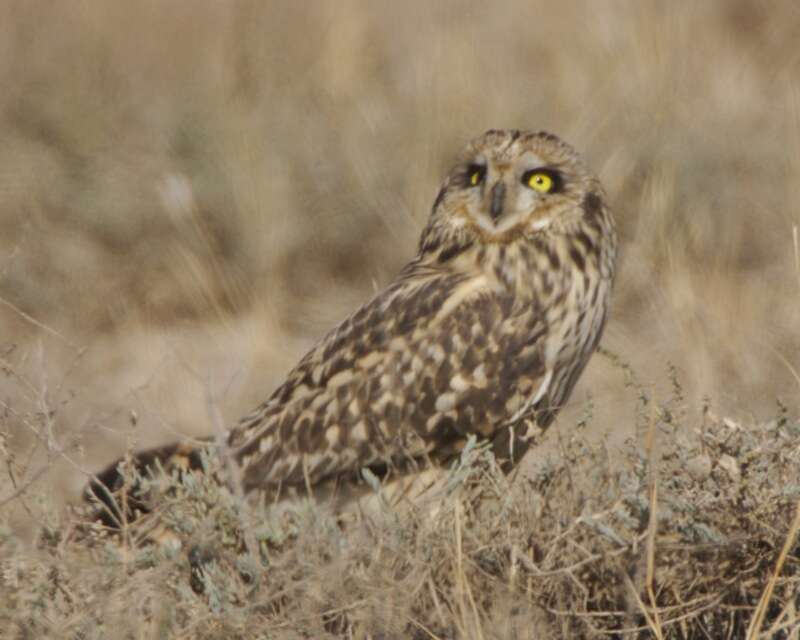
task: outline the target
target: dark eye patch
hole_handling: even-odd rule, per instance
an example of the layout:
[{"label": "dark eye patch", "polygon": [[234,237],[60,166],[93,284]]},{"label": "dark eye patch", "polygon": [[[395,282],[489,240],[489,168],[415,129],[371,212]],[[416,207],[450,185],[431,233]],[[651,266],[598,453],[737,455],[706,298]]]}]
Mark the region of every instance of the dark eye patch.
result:
[{"label": "dark eye patch", "polygon": [[464,176],[463,183],[464,188],[468,188],[480,185],[484,180],[486,173],[486,166],[475,163],[467,165]]},{"label": "dark eye patch", "polygon": [[558,193],[564,190],[564,178],[562,173],[556,169],[551,167],[539,167],[527,171],[522,175],[521,182],[526,185],[528,185],[532,177],[537,174],[543,174],[550,178],[552,182],[552,187],[548,190],[548,194]]}]

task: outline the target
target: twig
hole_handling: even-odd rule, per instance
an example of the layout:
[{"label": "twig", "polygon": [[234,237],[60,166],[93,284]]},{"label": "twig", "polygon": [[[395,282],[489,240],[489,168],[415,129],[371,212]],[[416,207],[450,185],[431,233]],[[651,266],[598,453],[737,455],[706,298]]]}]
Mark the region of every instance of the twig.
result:
[{"label": "twig", "polygon": [[763,622],[770,601],[776,584],[780,576],[785,561],[792,547],[800,529],[800,501],[798,501],[793,521],[790,527],[783,546],[772,575],[766,585],[749,625],[746,637],[746,640],[756,640]]},{"label": "twig", "polygon": [[627,585],[645,619],[647,626],[656,636],[660,640],[662,640],[663,636],[660,624],[651,618],[647,607],[640,597],[637,589],[629,575],[626,572],[625,577],[626,586]]},{"label": "twig", "polygon": [[434,640],[442,640],[439,636],[434,633],[427,627],[424,624],[413,618],[409,618],[410,622]]},{"label": "twig", "polygon": [[51,335],[58,338],[70,347],[76,350],[80,350],[78,346],[63,335],[54,329],[37,320],[33,317],[16,306],[12,303],[1,296],[0,297],[0,303],[6,306],[20,316],[26,321],[31,324]]}]

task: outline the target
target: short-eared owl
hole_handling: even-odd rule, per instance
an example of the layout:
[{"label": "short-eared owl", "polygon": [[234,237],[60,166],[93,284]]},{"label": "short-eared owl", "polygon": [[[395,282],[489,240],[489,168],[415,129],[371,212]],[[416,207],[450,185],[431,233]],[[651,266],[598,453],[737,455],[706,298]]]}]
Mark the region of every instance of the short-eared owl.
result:
[{"label": "short-eared owl", "polygon": [[[565,403],[600,338],[607,315],[615,265],[616,234],[601,185],[572,148],[551,133],[492,130],[467,144],[442,184],[414,258],[387,287],[330,332],[297,365],[269,398],[235,425],[226,436],[229,455],[240,465],[244,490],[299,486],[354,474],[364,467],[391,469],[412,458],[445,459],[457,453],[470,433],[492,442],[495,454],[507,469],[525,453],[532,425],[544,429]],[[184,467],[200,468],[198,449],[178,444],[141,452],[134,460],[141,470],[180,458]],[[112,492],[122,482],[115,463],[97,477]],[[94,482],[92,488],[108,503],[108,497]]]}]

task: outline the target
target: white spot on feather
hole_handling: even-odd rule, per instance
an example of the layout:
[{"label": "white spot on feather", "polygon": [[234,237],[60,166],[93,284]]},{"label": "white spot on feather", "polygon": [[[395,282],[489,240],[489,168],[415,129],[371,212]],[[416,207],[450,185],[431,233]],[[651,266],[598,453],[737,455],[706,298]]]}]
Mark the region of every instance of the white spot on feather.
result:
[{"label": "white spot on feather", "polygon": [[462,374],[457,374],[450,380],[450,386],[454,391],[458,392],[462,392],[467,390],[470,386],[467,380],[460,375]]},{"label": "white spot on feather", "polygon": [[546,228],[551,225],[552,219],[549,217],[545,217],[534,221],[531,226],[533,231],[540,231]]},{"label": "white spot on feather", "polygon": [[366,425],[363,420],[357,423],[352,429],[350,433],[352,438],[359,441],[367,441],[367,436]]},{"label": "white spot on feather", "polygon": [[458,285],[444,303],[431,324],[433,326],[441,322],[447,317],[460,305],[471,296],[479,292],[488,288],[488,279],[484,276],[479,276]]},{"label": "white spot on feather", "polygon": [[384,358],[384,354],[379,351],[375,351],[363,357],[357,361],[359,367],[363,369],[369,369],[380,362]]},{"label": "white spot on feather", "polygon": [[327,442],[331,446],[338,444],[340,435],[340,429],[339,425],[333,425],[326,430],[325,437]]},{"label": "white spot on feather", "polygon": [[440,412],[445,412],[449,411],[455,407],[455,401],[456,397],[454,393],[446,393],[439,396],[436,401],[435,406],[436,410]]},{"label": "white spot on feather", "polygon": [[334,375],[328,380],[327,385],[330,388],[336,388],[344,385],[350,382],[353,378],[353,373],[351,369],[346,369],[339,372]]}]

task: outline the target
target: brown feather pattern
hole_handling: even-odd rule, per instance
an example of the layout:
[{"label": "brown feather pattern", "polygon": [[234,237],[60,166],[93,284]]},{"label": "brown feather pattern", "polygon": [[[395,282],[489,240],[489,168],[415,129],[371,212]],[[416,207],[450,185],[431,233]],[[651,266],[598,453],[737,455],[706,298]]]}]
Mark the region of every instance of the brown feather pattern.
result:
[{"label": "brown feather pattern", "polygon": [[[241,469],[245,489],[266,489],[317,482],[355,472],[366,466],[392,466],[424,456],[440,461],[455,453],[468,434],[475,434],[495,442],[495,454],[510,467],[525,451],[530,433],[523,424],[545,428],[566,401],[598,342],[606,320],[616,252],[615,228],[600,185],[573,150],[553,134],[492,130],[468,145],[445,180],[419,244],[418,254],[388,286],[324,337],[298,364],[271,396],[230,430],[227,444]],[[559,174],[560,191],[539,195],[519,179],[539,165]],[[501,216],[487,216],[491,185],[503,183],[501,203]],[[472,185],[467,174],[475,164],[486,167],[482,184]],[[113,489],[114,472],[109,468],[98,478]],[[150,464],[158,449],[141,454]],[[160,459],[168,466],[169,448]]]}]

